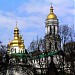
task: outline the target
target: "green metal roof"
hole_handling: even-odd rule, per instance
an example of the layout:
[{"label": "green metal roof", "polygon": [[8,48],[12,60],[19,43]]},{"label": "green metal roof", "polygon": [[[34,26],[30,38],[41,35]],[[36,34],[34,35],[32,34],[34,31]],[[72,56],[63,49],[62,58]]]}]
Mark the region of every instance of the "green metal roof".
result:
[{"label": "green metal roof", "polygon": [[48,56],[52,56],[57,54],[59,52],[57,51],[54,52],[42,53],[34,57],[31,57],[32,61],[33,60],[46,57]]},{"label": "green metal roof", "polygon": [[[30,56],[30,57],[26,55],[28,54],[22,53],[14,53],[11,55],[18,56],[21,58],[28,58],[32,60],[38,59],[46,57],[51,56],[58,54],[59,51],[56,51],[52,52],[42,53],[36,56]],[[60,49],[60,51],[61,51],[61,50]]]}]

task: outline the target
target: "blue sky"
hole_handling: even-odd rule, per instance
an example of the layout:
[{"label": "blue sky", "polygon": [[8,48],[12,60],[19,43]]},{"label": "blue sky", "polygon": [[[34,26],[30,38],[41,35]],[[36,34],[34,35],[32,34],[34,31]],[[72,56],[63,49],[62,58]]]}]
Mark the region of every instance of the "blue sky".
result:
[{"label": "blue sky", "polygon": [[74,24],[74,16],[75,16],[74,12],[75,14],[74,9],[75,11],[74,6],[74,2],[75,0],[0,0],[0,37],[1,35],[0,40],[5,44],[7,44],[9,42],[9,38],[11,40],[13,40],[13,31],[16,25],[16,23],[14,22],[18,21],[18,27],[20,31],[20,34],[23,35],[24,40],[26,47],[27,48],[32,40],[37,38],[37,34],[39,38],[43,38],[45,34],[45,21],[50,11],[50,6],[51,2],[53,4],[54,12],[57,16],[59,20],[60,25],[67,24],[70,26]]}]

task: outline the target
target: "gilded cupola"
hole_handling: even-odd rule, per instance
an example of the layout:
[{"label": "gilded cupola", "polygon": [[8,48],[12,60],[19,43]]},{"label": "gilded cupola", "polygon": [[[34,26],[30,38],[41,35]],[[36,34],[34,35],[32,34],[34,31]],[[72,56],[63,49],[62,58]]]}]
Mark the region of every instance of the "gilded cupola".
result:
[{"label": "gilded cupola", "polygon": [[19,30],[17,26],[17,23],[16,26],[14,29],[14,39],[10,42],[8,44],[9,48],[14,47],[19,47],[20,50],[21,48],[21,50],[25,48],[24,44],[24,40],[23,40],[21,35],[19,34]]},{"label": "gilded cupola", "polygon": [[51,4],[49,16],[48,14],[47,19],[57,19],[57,16],[54,14],[52,4]]},{"label": "gilded cupola", "polygon": [[24,40],[23,40],[21,35],[19,36],[21,41],[20,48],[23,49],[25,48],[24,44]]}]

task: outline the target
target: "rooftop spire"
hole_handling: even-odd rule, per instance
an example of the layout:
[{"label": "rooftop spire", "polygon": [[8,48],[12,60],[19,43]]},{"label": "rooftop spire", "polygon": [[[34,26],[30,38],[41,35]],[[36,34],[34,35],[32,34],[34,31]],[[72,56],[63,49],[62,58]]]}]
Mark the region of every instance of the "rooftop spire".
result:
[{"label": "rooftop spire", "polygon": [[19,31],[17,23],[18,23],[16,20],[16,26],[14,30],[17,31]]},{"label": "rooftop spire", "polygon": [[16,20],[16,28],[18,23]]},{"label": "rooftop spire", "polygon": [[57,19],[57,16],[54,14],[53,9],[52,3],[51,2],[50,11],[50,12],[48,16],[47,15],[47,19]]},{"label": "rooftop spire", "polygon": [[51,6],[52,8],[52,4],[51,2]]},{"label": "rooftop spire", "polygon": [[52,4],[51,2],[50,13],[53,13],[53,9]]}]

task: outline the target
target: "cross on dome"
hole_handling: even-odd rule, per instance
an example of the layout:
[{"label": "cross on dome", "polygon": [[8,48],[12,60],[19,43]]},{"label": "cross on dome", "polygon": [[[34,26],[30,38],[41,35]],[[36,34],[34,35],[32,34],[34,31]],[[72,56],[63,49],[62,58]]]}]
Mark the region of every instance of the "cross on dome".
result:
[{"label": "cross on dome", "polygon": [[14,30],[19,31],[17,23],[18,23],[16,20],[16,26]]},{"label": "cross on dome", "polygon": [[52,8],[52,4],[51,2],[51,6]]},{"label": "cross on dome", "polygon": [[50,13],[48,14],[47,19],[57,19],[57,16],[54,14],[53,9],[52,2],[50,8]]},{"label": "cross on dome", "polygon": [[16,28],[18,23],[16,20]]}]

